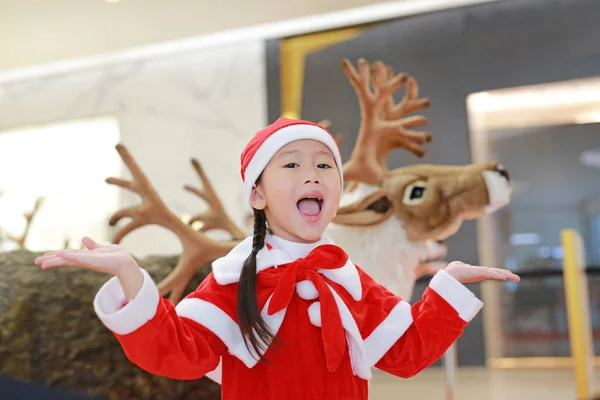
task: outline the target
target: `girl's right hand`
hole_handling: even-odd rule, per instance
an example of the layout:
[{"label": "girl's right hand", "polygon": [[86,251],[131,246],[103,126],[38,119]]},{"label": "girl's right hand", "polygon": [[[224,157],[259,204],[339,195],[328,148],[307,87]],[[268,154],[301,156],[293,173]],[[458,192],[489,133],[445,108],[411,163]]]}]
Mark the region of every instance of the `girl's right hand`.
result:
[{"label": "girl's right hand", "polygon": [[46,253],[35,260],[35,264],[39,266],[43,269],[47,269],[60,266],[79,266],[88,269],[118,276],[124,275],[139,268],[138,264],[134,259],[122,246],[113,244],[107,245],[100,245],[90,238],[84,237],[82,242],[87,249],[81,250],[64,250]]}]

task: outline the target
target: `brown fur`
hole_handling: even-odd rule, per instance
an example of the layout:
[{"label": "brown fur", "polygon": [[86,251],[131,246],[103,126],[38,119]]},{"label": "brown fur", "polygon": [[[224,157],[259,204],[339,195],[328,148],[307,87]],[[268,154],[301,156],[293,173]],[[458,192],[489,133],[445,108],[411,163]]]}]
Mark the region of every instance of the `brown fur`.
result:
[{"label": "brown fur", "polygon": [[[333,222],[339,224],[357,226],[369,226],[381,223],[394,215],[402,221],[410,240],[442,240],[455,233],[463,220],[477,218],[485,213],[485,208],[489,203],[489,195],[481,171],[495,171],[497,163],[460,166],[428,165],[418,165],[399,168],[391,172],[385,177],[380,189],[367,197],[341,208]],[[418,181],[424,186],[423,196],[417,204],[406,204],[404,198]],[[369,210],[370,206],[384,197],[392,204],[390,210],[385,213]]]}]

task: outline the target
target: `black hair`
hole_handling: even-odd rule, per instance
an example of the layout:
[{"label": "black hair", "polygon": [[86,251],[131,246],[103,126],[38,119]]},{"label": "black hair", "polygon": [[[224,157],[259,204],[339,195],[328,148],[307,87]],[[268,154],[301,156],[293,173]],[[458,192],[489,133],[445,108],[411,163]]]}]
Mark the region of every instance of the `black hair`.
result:
[{"label": "black hair", "polygon": [[254,209],[254,228],[252,248],[251,253],[245,261],[239,278],[237,306],[238,324],[248,350],[252,347],[261,360],[266,360],[263,353],[274,340],[274,336],[265,322],[262,318],[260,311],[258,307],[256,290],[257,278],[257,254],[264,247],[267,230],[266,216],[263,210]]}]

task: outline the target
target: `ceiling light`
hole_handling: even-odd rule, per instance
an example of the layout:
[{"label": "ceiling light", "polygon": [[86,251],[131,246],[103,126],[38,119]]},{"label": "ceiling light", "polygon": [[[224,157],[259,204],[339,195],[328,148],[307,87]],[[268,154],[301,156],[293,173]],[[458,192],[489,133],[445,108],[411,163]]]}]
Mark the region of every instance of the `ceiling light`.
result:
[{"label": "ceiling light", "polygon": [[576,124],[582,124],[599,123],[600,121],[600,112],[592,112],[588,113],[584,113],[576,114],[573,118],[573,122]]},{"label": "ceiling light", "polygon": [[121,1],[122,0],[105,0],[105,2],[110,3],[117,3]]},{"label": "ceiling light", "polygon": [[473,93],[467,97],[469,108],[478,112],[486,112],[512,110],[526,108],[540,108],[591,103],[598,104],[600,100],[600,92],[598,88],[600,84],[600,78],[594,77],[542,84],[499,89],[488,92]]},{"label": "ceiling light", "polygon": [[467,103],[471,106],[475,108],[487,108],[486,106],[493,100],[491,94],[487,92],[479,92],[477,93],[469,94],[467,97]]}]

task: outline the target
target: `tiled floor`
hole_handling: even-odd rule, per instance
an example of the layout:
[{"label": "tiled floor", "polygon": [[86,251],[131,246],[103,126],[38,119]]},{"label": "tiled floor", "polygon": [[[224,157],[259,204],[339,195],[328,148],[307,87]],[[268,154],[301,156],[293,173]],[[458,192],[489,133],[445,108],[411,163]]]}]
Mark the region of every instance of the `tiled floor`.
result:
[{"label": "tiled floor", "polygon": [[[456,388],[453,400],[533,400],[576,400],[574,376],[572,370],[492,370],[480,368],[462,368],[457,371],[456,378]],[[446,400],[443,373],[441,369],[430,369],[413,378],[405,380],[380,372],[376,372],[370,388],[370,400],[410,400],[414,399],[423,400]],[[596,391],[600,391],[600,371],[596,371]]]}]

